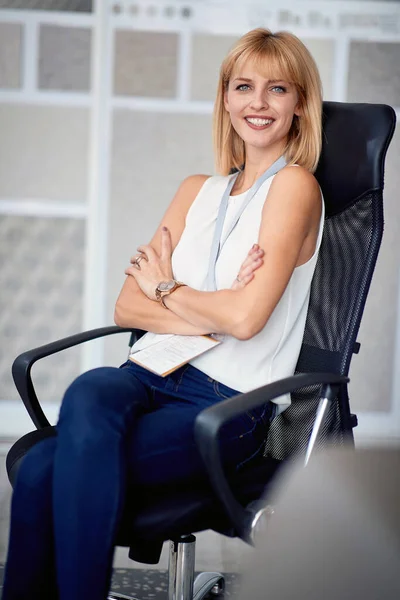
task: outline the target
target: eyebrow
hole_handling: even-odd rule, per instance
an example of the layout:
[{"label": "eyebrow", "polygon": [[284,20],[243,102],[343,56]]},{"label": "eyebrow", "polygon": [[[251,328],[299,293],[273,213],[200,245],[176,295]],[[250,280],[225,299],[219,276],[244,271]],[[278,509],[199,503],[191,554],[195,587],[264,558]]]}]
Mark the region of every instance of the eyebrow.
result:
[{"label": "eyebrow", "polygon": [[[272,80],[269,80],[268,83],[272,84],[277,83],[281,83],[279,82],[285,83],[289,83],[285,81],[287,80],[281,79],[276,79]],[[232,81],[242,81],[251,82],[252,80],[252,79],[244,77],[240,77],[240,76],[236,78]]]}]

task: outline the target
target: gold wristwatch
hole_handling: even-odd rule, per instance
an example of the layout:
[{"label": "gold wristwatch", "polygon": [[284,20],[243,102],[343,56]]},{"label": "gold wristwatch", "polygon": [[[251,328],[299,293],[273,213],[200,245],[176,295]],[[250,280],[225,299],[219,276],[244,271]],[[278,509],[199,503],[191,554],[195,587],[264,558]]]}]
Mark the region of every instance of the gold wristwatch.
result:
[{"label": "gold wristwatch", "polygon": [[156,300],[160,302],[164,308],[169,308],[165,304],[163,300],[164,297],[170,294],[180,287],[187,285],[176,280],[172,279],[167,281],[161,281],[157,286],[155,290],[155,294]]}]

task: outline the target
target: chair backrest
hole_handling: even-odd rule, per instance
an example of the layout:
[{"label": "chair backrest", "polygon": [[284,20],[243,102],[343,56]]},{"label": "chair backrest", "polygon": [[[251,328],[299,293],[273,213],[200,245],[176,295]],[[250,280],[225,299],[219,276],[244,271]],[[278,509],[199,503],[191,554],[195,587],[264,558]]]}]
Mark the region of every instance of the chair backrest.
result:
[{"label": "chair backrest", "polygon": [[[316,175],[324,196],[326,215],[323,238],[312,284],[310,301],[303,341],[296,372],[330,372],[347,375],[383,233],[383,185],[385,156],[394,131],[396,118],[394,110],[386,105],[323,102],[323,148]],[[280,459],[305,450],[314,420],[319,389],[301,389],[292,395],[292,405],[281,415],[274,419],[268,435],[266,454]],[[351,419],[347,389],[344,385],[340,391],[339,400],[329,419],[322,438],[329,436],[340,444],[347,435],[352,440]]]}]

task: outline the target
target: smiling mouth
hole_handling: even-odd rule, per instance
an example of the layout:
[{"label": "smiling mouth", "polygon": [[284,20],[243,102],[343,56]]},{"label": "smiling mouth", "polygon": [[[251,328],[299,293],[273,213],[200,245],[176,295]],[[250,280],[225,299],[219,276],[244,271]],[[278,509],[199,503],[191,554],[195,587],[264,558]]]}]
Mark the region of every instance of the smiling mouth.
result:
[{"label": "smiling mouth", "polygon": [[246,121],[248,125],[254,129],[260,129],[258,130],[264,129],[268,127],[273,123],[273,119],[253,117],[245,117],[245,121]]}]

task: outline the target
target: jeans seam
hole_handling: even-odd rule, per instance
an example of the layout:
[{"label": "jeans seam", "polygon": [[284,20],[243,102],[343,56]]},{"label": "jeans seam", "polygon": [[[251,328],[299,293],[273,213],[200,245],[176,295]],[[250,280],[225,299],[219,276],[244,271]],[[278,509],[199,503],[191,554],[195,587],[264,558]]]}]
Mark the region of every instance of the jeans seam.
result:
[{"label": "jeans seam", "polygon": [[150,397],[151,407],[153,408],[155,405],[155,394],[156,390],[155,386],[151,385],[150,388]]},{"label": "jeans seam", "polygon": [[236,470],[238,470],[249,461],[251,460],[258,455],[262,447],[265,446],[265,439],[264,439],[256,450],[256,451],[252,453],[249,457],[246,458],[238,464],[236,466]]},{"label": "jeans seam", "polygon": [[179,377],[179,380],[176,382],[174,391],[177,392],[178,392],[179,386],[181,385],[183,377],[187,370],[190,365],[188,364],[186,364],[182,369],[182,371]]},{"label": "jeans seam", "polygon": [[219,382],[215,380],[214,379],[213,384],[214,391],[218,397],[225,399],[228,399],[233,396],[228,396],[222,393],[219,388]]},{"label": "jeans seam", "polygon": [[[245,411],[242,415],[250,419],[252,427],[249,431],[238,437],[244,437],[242,436],[253,432],[258,424],[264,424],[264,417],[266,410],[265,406],[263,412],[258,418],[254,417],[250,411]],[[227,396],[222,393],[219,388],[219,382],[214,379],[213,385],[214,391],[219,398],[228,399],[233,396]]]}]

